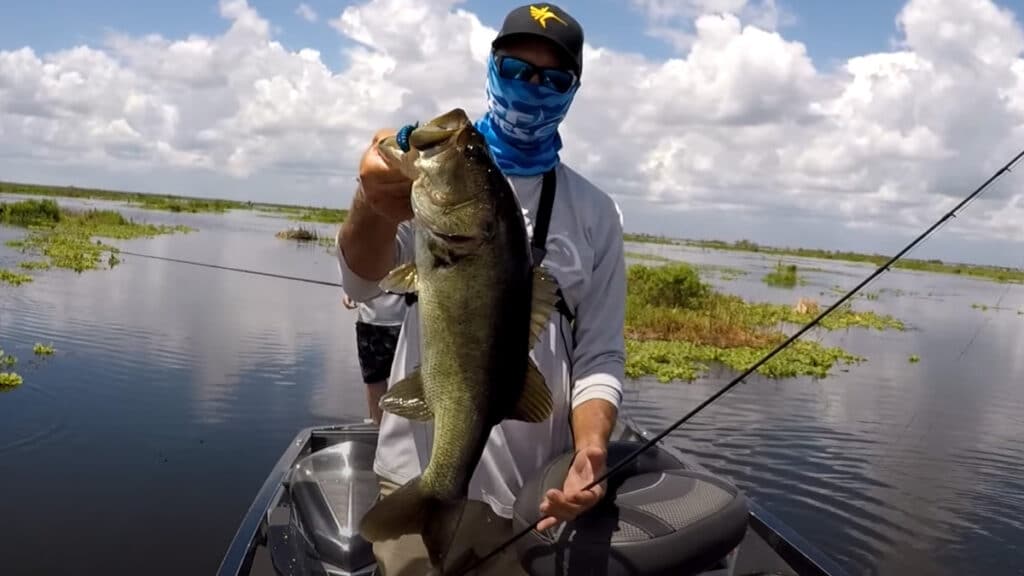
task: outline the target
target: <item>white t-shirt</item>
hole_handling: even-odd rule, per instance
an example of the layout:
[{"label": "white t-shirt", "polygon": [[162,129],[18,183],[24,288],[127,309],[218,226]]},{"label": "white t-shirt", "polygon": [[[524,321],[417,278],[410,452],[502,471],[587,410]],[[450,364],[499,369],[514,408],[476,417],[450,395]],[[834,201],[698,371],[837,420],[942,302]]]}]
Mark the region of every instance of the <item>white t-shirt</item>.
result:
[{"label": "white t-shirt", "polygon": [[381,292],[381,294],[371,300],[363,302],[357,302],[357,314],[359,321],[369,324],[387,326],[402,325],[407,311],[404,295]]},{"label": "white t-shirt", "polygon": [[[540,423],[505,421],[493,428],[479,464],[471,480],[469,498],[488,502],[497,515],[510,519],[515,498],[524,483],[553,458],[573,448],[571,409],[588,399],[601,398],[618,407],[621,403],[624,374],[624,321],[626,286],[621,212],[611,197],[562,163],[557,167],[557,187],[552,209],[543,265],[556,277],[566,301],[576,318],[575,335],[572,324],[561,313],[553,312],[531,355],[552,392],[553,416]],[[432,422],[416,422],[385,412],[382,420],[374,470],[377,474],[401,485],[421,473],[429,461],[432,443]],[[409,307],[398,341],[389,384],[399,381],[419,364],[419,324],[418,305]],[[542,176],[509,178],[523,209],[530,238],[541,194]],[[338,255],[343,285],[353,301],[366,300],[381,292],[377,284],[360,277],[349,269],[339,245]],[[411,221],[400,224],[396,240],[396,265],[412,261],[414,236]]]}]

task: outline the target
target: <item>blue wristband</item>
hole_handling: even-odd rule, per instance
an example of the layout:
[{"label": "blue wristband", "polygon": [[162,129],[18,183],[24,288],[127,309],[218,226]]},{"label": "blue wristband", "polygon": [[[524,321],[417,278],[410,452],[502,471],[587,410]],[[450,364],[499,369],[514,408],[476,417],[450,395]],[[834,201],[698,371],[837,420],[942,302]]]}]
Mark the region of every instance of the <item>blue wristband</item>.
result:
[{"label": "blue wristband", "polygon": [[418,122],[414,124],[408,124],[399,129],[396,135],[396,139],[397,143],[403,152],[408,152],[410,148],[409,141],[409,134],[418,126]]}]

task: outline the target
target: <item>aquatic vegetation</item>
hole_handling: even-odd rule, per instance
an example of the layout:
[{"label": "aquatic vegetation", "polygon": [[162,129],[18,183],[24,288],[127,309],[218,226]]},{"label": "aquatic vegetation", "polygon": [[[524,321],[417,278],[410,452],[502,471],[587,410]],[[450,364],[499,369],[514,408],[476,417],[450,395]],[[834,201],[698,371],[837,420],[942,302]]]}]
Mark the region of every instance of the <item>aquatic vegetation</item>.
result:
[{"label": "aquatic vegetation", "polygon": [[[16,373],[9,371],[0,371],[0,388],[7,387],[14,387],[23,383],[22,377]],[[0,348],[0,368],[9,368],[13,366],[17,363],[16,357],[7,354]]]},{"label": "aquatic vegetation", "polygon": [[348,216],[348,210],[334,208],[284,207],[286,206],[270,207],[265,206],[258,209],[263,212],[288,216],[289,219],[307,222],[316,222],[329,224],[342,223]]},{"label": "aquatic vegetation", "polygon": [[[748,347],[720,348],[688,342],[653,340],[647,341],[628,340],[626,346],[627,353],[626,374],[630,379],[653,374],[661,383],[673,380],[693,381],[710,369],[710,363],[717,362],[740,372],[747,369],[770,351],[771,347]],[[834,365],[841,362],[846,365],[862,362],[862,358],[848,353],[837,347],[825,347],[813,341],[798,340],[758,368],[757,373],[772,378],[807,376],[825,378]]]},{"label": "aquatic vegetation", "polygon": [[698,271],[693,267],[683,263],[658,267],[649,267],[641,265],[630,266],[627,273],[627,283],[630,295],[649,305],[663,307],[693,308],[712,292],[710,287],[701,281]]},{"label": "aquatic vegetation", "polygon": [[[627,372],[632,377],[650,374],[662,379],[693,379],[707,370],[708,363],[714,361],[739,370],[745,369],[788,337],[782,329],[786,324],[804,325],[818,315],[817,303],[799,302],[794,306],[766,303],[750,303],[737,296],[715,291],[701,280],[695,268],[689,264],[679,262],[651,268],[640,264],[629,267],[625,334],[627,341]],[[837,363],[854,363],[864,360],[837,348],[825,347],[814,341],[800,339],[760,368],[758,372],[771,377],[787,377],[803,375],[822,377]],[[904,329],[902,322],[890,316],[881,316],[869,311],[856,311],[846,302],[818,324],[821,329],[832,330],[854,327],[873,329]]]},{"label": "aquatic vegetation", "polygon": [[163,194],[118,191],[70,186],[55,186],[7,182],[0,182],[0,193],[54,197],[104,200],[120,202],[146,209],[176,212],[198,213],[203,212],[221,213],[230,210],[255,210],[271,213],[295,214],[299,220],[331,223],[341,222],[347,214],[347,210],[289,205],[272,203],[262,203],[214,198],[203,198]]},{"label": "aquatic vegetation", "polygon": [[777,287],[794,288],[798,283],[803,283],[802,279],[798,277],[797,268],[796,264],[783,264],[781,260],[776,264],[776,269],[765,275],[762,279],[766,284]]},{"label": "aquatic vegetation", "polygon": [[640,252],[626,251],[625,256],[632,259],[660,262],[671,262],[672,259],[664,256],[653,254],[648,254]]},{"label": "aquatic vegetation", "polygon": [[126,202],[131,205],[137,205],[143,208],[154,210],[160,210],[179,213],[222,213],[240,206],[240,202],[216,199],[184,198],[166,195],[141,195],[131,198]]},{"label": "aquatic vegetation", "polygon": [[[783,256],[791,256],[869,264],[880,266],[889,260],[891,256],[876,254],[870,254],[842,251],[831,251],[820,249],[763,246],[748,240],[732,242],[713,240],[684,240],[675,243],[691,246],[722,250],[751,252]],[[947,263],[937,259],[922,260],[918,259],[902,258],[894,263],[892,267],[907,270],[968,276],[979,279],[1001,282],[1024,283],[1024,269],[961,263]]]},{"label": "aquatic vegetation", "polygon": [[42,270],[49,269],[51,266],[49,262],[45,261],[24,261],[19,263],[19,267],[28,270]]},{"label": "aquatic vegetation", "polygon": [[315,229],[298,226],[300,227],[291,228],[281,231],[275,234],[276,238],[288,239],[300,241],[317,241],[319,238],[319,234]]},{"label": "aquatic vegetation", "polygon": [[[108,254],[107,263],[112,266],[118,261],[115,255],[118,249],[92,238],[129,239],[147,237],[176,232],[188,232],[193,229],[182,225],[170,226],[136,222],[126,218],[120,212],[109,210],[97,210],[75,211],[58,207],[58,218],[45,223],[36,222],[27,226],[29,232],[27,236],[19,240],[10,241],[6,244],[23,252],[45,256],[47,265],[79,271],[99,268],[104,254]],[[56,207],[55,201],[47,199],[42,201],[29,200],[8,204],[16,207],[25,203],[51,203]],[[35,263],[34,267],[44,267]]]},{"label": "aquatic vegetation", "polygon": [[14,226],[26,227],[36,225],[45,225],[54,224],[60,221],[61,217],[59,206],[52,200],[28,200],[10,203],[0,203],[0,224]]},{"label": "aquatic vegetation", "polygon": [[25,274],[21,274],[7,269],[0,269],[0,283],[10,284],[14,286],[19,286],[23,284],[31,282],[33,280],[31,276]]},{"label": "aquatic vegetation", "polygon": [[663,236],[644,233],[624,233],[623,238],[625,242],[646,243],[677,245],[682,243],[677,240]]},{"label": "aquatic vegetation", "polygon": [[52,345],[44,345],[40,343],[35,343],[33,350],[34,354],[42,356],[47,355],[52,355],[55,351]]},{"label": "aquatic vegetation", "polygon": [[722,265],[706,264],[699,264],[695,266],[702,272],[708,275],[715,273],[719,279],[726,281],[730,281],[742,276],[747,276],[749,272],[739,268]]}]

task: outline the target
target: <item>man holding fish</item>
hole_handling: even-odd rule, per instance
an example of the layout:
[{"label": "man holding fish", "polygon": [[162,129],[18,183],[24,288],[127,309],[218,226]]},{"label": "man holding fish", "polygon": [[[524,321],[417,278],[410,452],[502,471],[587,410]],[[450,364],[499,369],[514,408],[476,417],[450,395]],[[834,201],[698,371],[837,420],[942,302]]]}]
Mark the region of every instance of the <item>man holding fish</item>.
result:
[{"label": "man holding fish", "polygon": [[[533,4],[511,10],[493,44],[486,85],[489,111],[474,123],[458,108],[421,125],[377,132],[359,164],[360,185],[337,239],[344,291],[355,301],[366,301],[386,290],[414,297],[399,338],[387,393],[380,402],[384,412],[375,462],[383,496],[363,518],[361,534],[373,543],[380,571],[387,576],[428,573],[429,569],[460,562],[466,548],[475,556],[487,554],[510,538],[512,509],[519,488],[553,458],[571,449],[577,452],[561,490],[550,490],[538,507],[538,530],[551,528],[595,506],[604,489],[580,490],[605,471],[607,444],[618,413],[624,376],[625,269],[621,217],[613,199],[560,161],[558,127],[572,104],[582,71],[583,32],[577,21],[553,4]],[[524,574],[511,549],[489,560],[480,574]]]}]

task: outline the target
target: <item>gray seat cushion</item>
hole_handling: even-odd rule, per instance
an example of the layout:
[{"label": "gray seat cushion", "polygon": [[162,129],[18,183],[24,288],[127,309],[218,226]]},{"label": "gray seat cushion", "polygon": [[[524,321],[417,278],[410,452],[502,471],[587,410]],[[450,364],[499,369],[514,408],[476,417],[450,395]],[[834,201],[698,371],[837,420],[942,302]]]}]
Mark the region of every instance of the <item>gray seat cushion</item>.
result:
[{"label": "gray seat cushion", "polygon": [[[516,543],[522,566],[532,575],[600,574],[604,576],[673,574],[696,573],[713,565],[739,544],[746,533],[749,510],[745,497],[736,487],[716,476],[686,469],[683,463],[657,447],[652,447],[610,479],[606,496],[599,505],[571,522],[558,534],[559,527],[541,533],[533,529]],[[548,489],[561,487],[574,454],[568,453],[555,459],[525,485],[515,505],[513,521],[518,533],[539,516],[538,507]],[[609,447],[609,468],[643,445],[635,442],[613,442]]]}]

